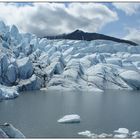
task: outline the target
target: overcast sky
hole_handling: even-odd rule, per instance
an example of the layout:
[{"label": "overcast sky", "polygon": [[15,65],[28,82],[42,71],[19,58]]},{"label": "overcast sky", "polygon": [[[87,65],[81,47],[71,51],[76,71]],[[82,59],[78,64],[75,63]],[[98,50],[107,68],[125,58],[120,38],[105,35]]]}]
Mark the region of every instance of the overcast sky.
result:
[{"label": "overcast sky", "polygon": [[19,28],[21,32],[30,32],[42,37],[46,35],[54,35],[64,33],[68,33],[78,29],[89,32],[96,32],[121,38],[129,39],[136,42],[140,43],[140,3],[0,3],[0,20],[3,20],[6,24],[10,25],[14,24]]}]

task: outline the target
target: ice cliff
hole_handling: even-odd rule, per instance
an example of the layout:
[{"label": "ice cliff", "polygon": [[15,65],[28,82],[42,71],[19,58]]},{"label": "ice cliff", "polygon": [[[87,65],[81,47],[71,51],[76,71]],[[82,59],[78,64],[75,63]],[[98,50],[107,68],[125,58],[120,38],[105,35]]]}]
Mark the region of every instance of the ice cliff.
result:
[{"label": "ice cliff", "polygon": [[140,90],[140,46],[135,46],[125,43],[119,43],[107,40],[96,40],[92,41],[78,40],[69,40],[63,39],[49,40],[45,38],[39,38],[35,35],[28,33],[20,33],[17,27],[13,25],[12,27],[6,26],[1,20],[0,25],[0,99],[4,99],[11,98],[18,96],[18,91],[33,90],[37,90],[43,87],[50,88],[64,89],[77,90],[91,90],[100,92],[109,89]]}]

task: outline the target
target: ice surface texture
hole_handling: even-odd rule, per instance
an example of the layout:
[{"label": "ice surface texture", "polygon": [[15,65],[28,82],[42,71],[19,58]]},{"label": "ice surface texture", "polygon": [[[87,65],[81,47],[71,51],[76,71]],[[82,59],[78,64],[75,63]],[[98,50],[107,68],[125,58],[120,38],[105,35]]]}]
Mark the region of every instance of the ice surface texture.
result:
[{"label": "ice surface texture", "polygon": [[5,86],[9,86],[11,87],[16,86],[18,91],[30,90],[34,90],[42,88],[42,87],[58,89],[81,90],[89,91],[102,92],[107,89],[115,89],[136,90],[140,90],[140,46],[135,46],[125,43],[117,43],[112,41],[102,40],[87,41],[81,40],[49,40],[45,38],[39,38],[35,35],[29,33],[21,34],[18,30],[16,26],[8,27],[2,22],[0,22],[0,84]]}]

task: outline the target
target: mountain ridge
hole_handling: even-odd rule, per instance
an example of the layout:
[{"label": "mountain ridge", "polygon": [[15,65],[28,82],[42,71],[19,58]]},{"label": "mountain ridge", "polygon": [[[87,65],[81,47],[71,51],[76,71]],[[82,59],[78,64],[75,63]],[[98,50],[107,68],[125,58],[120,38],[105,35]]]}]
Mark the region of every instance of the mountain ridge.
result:
[{"label": "mountain ridge", "polygon": [[88,41],[97,40],[109,40],[120,43],[125,43],[135,46],[139,45],[138,44],[134,42],[129,40],[121,39],[114,37],[113,37],[106,35],[98,33],[93,33],[85,32],[81,30],[78,29],[70,33],[66,34],[62,34],[54,36],[45,36],[45,38],[50,39],[63,39],[78,40],[84,40]]}]

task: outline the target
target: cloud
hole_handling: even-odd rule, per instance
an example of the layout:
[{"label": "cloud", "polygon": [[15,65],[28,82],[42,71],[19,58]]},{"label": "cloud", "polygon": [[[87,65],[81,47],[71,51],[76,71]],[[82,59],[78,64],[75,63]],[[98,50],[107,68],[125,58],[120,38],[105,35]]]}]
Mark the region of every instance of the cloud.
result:
[{"label": "cloud", "polygon": [[11,3],[13,4],[5,3],[0,3],[0,19],[10,25],[15,24],[21,31],[25,32],[29,32],[37,34],[39,36],[58,34],[74,31],[74,30],[79,29],[89,32],[97,32],[101,30],[105,25],[111,22],[118,20],[118,17],[116,12],[111,10],[106,6],[100,3],[70,3],[66,5],[65,3],[34,3],[31,5],[17,6],[17,4]]},{"label": "cloud", "polygon": [[113,7],[114,5],[117,9],[121,10],[126,13],[126,14],[130,16],[137,13],[140,8],[140,3],[113,3]]},{"label": "cloud", "polygon": [[127,28],[128,32],[128,34],[123,38],[126,39],[127,39],[135,42],[139,44],[140,46],[140,28]]}]

